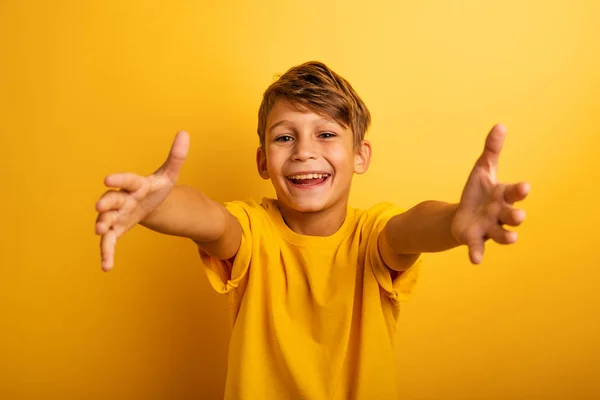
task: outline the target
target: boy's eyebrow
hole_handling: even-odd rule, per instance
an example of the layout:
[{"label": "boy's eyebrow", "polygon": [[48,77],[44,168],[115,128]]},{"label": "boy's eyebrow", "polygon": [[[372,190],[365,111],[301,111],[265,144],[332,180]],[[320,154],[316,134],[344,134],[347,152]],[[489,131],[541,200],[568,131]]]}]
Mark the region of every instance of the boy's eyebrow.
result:
[{"label": "boy's eyebrow", "polygon": [[[269,132],[270,132],[274,129],[280,125],[287,123],[291,123],[290,121],[283,119],[285,120],[281,120],[273,124],[271,127],[266,130]],[[337,124],[337,122],[333,120],[326,118],[323,117],[318,120],[318,122],[322,123]]]},{"label": "boy's eyebrow", "polygon": [[278,126],[284,124],[290,122],[286,120],[281,120],[275,123],[269,128],[268,129],[269,133],[271,131]]}]

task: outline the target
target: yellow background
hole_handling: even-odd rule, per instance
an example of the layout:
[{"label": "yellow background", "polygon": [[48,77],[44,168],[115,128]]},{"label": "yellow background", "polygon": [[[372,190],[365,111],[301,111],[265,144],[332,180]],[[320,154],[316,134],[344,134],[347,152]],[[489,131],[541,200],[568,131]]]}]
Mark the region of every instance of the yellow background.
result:
[{"label": "yellow background", "polygon": [[223,394],[229,329],[226,299],[212,292],[196,261],[194,245],[184,239],[162,236],[137,226],[118,243],[115,270],[101,273],[97,237],[93,234],[95,201],[104,191],[103,176],[116,171],[151,173],[164,159],[177,129],[189,130],[192,148],[181,178],[220,201],[273,194],[255,172],[256,114],[262,93],[278,73],[307,60],[322,60],[351,81],[368,105],[375,120],[368,136],[375,149],[370,173],[356,178],[352,204],[363,208],[385,199],[406,207],[426,199],[456,201],[488,130],[498,121],[509,130],[500,166],[500,178],[508,182],[526,180],[532,183],[532,194],[522,205],[529,215],[516,246],[488,245],[482,266],[469,265],[465,248],[430,256],[416,293],[402,313],[398,338],[398,375],[406,399],[565,399],[600,398],[600,257],[598,253],[600,142],[600,4],[596,1],[348,1],[242,1],[232,2],[172,1],[32,2],[0,1],[0,150],[2,220],[0,294],[0,399],[216,399]]}]

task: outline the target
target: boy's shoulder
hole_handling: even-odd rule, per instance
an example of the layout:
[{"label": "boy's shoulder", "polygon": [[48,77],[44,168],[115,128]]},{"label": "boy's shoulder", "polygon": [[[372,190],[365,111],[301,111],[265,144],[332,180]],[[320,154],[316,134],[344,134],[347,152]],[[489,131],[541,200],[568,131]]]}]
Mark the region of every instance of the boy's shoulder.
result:
[{"label": "boy's shoulder", "polygon": [[240,200],[236,200],[228,201],[224,203],[225,208],[236,216],[237,216],[241,213],[249,216],[260,215],[267,215],[271,212],[276,211],[278,212],[277,204],[275,199],[267,197],[263,197],[259,202],[254,198],[248,198]]},{"label": "boy's shoulder", "polygon": [[223,203],[224,207],[237,219],[239,220],[243,228],[255,227],[262,226],[262,227],[272,221],[274,215],[278,215],[279,211],[277,206],[276,199],[265,197],[258,201],[253,198],[249,198],[238,200],[227,201]]},{"label": "boy's shoulder", "polygon": [[361,226],[363,230],[371,231],[373,230],[380,231],[390,218],[396,215],[403,213],[405,210],[393,203],[388,201],[381,201],[370,206],[362,208],[355,208],[355,217],[357,225]]}]

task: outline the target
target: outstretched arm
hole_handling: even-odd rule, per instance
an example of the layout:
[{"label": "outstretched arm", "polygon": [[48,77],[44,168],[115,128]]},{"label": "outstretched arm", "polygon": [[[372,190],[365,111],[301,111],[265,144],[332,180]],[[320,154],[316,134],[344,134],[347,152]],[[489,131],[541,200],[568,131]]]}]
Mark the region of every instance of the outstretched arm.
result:
[{"label": "outstretched arm", "polygon": [[138,223],[160,233],[190,238],[209,254],[220,259],[231,259],[237,252],[241,239],[241,227],[236,219],[220,204],[213,201],[198,190],[187,186],[175,186],[178,177],[188,152],[189,138],[187,132],[179,132],[173,143],[167,159],[156,172],[146,177],[131,173],[122,173],[106,176],[105,185],[113,189],[105,193],[96,204],[98,215],[95,228],[97,234],[101,236],[101,246],[102,268],[106,271],[112,268],[114,261],[114,252],[117,239]]},{"label": "outstretched arm", "polygon": [[211,256],[220,259],[230,259],[237,253],[242,234],[241,226],[236,218],[221,204],[213,200],[196,188],[185,185],[176,185],[171,191],[167,198],[156,209],[140,222],[141,225],[160,233],[187,238],[193,241]]},{"label": "outstretched arm", "polygon": [[467,181],[458,205],[435,201],[428,201],[421,203],[404,213],[391,218],[379,238],[379,248],[383,258],[390,267],[397,270],[404,270],[413,263],[421,253],[443,251],[462,245],[468,246],[470,261],[478,265],[482,260],[486,241],[491,239],[500,244],[511,244],[516,242],[517,238],[516,232],[505,229],[504,225],[511,226],[518,226],[525,220],[524,211],[513,207],[515,203],[526,198],[530,189],[528,183],[506,184],[497,181],[498,160],[505,138],[505,127],[499,124],[494,126],[487,136],[484,149],[477,161]]}]

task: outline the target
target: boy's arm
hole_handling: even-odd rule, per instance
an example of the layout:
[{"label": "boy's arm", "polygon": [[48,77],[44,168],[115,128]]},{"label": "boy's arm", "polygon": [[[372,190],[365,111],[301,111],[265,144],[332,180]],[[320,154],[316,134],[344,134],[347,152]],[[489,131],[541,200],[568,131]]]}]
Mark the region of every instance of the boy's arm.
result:
[{"label": "boy's arm", "polygon": [[404,270],[413,264],[421,253],[444,251],[460,245],[451,233],[451,224],[458,205],[435,201],[425,201],[403,213],[395,216],[390,219],[378,239],[379,251],[385,263],[392,269],[398,271]]},{"label": "boy's arm", "polygon": [[238,221],[221,205],[213,201],[196,189],[188,186],[175,186],[189,149],[189,135],[183,131],[177,134],[166,161],[151,175],[143,176],[132,173],[122,173],[109,175],[105,179],[105,184],[113,189],[105,193],[96,204],[98,215],[95,229],[97,234],[101,236],[101,246],[102,268],[106,271],[112,268],[114,261],[114,252],[117,239],[136,225],[140,224],[160,233],[190,238],[211,256],[221,259],[230,259],[236,254],[241,241],[241,227]]},{"label": "boy's arm", "polygon": [[475,165],[468,179],[458,205],[435,201],[423,202],[404,213],[391,218],[378,238],[379,252],[389,268],[400,271],[412,265],[421,253],[444,251],[462,245],[468,246],[470,259],[473,264],[480,264],[485,248],[485,241],[491,239],[500,244],[512,244],[517,240],[516,232],[505,229],[503,225],[518,226],[524,221],[525,216],[523,211],[512,207],[514,203],[525,199],[529,191],[529,185],[523,182],[518,184],[504,184],[497,181],[498,158],[504,142],[505,128],[498,124],[493,127],[487,137],[484,150]]},{"label": "boy's arm", "polygon": [[218,259],[229,259],[235,256],[241,241],[242,231],[240,223],[223,205],[212,200],[196,188],[184,185],[177,185],[171,191],[165,201],[145,218],[139,224],[160,233],[188,238],[195,242],[200,248],[210,255]]}]

